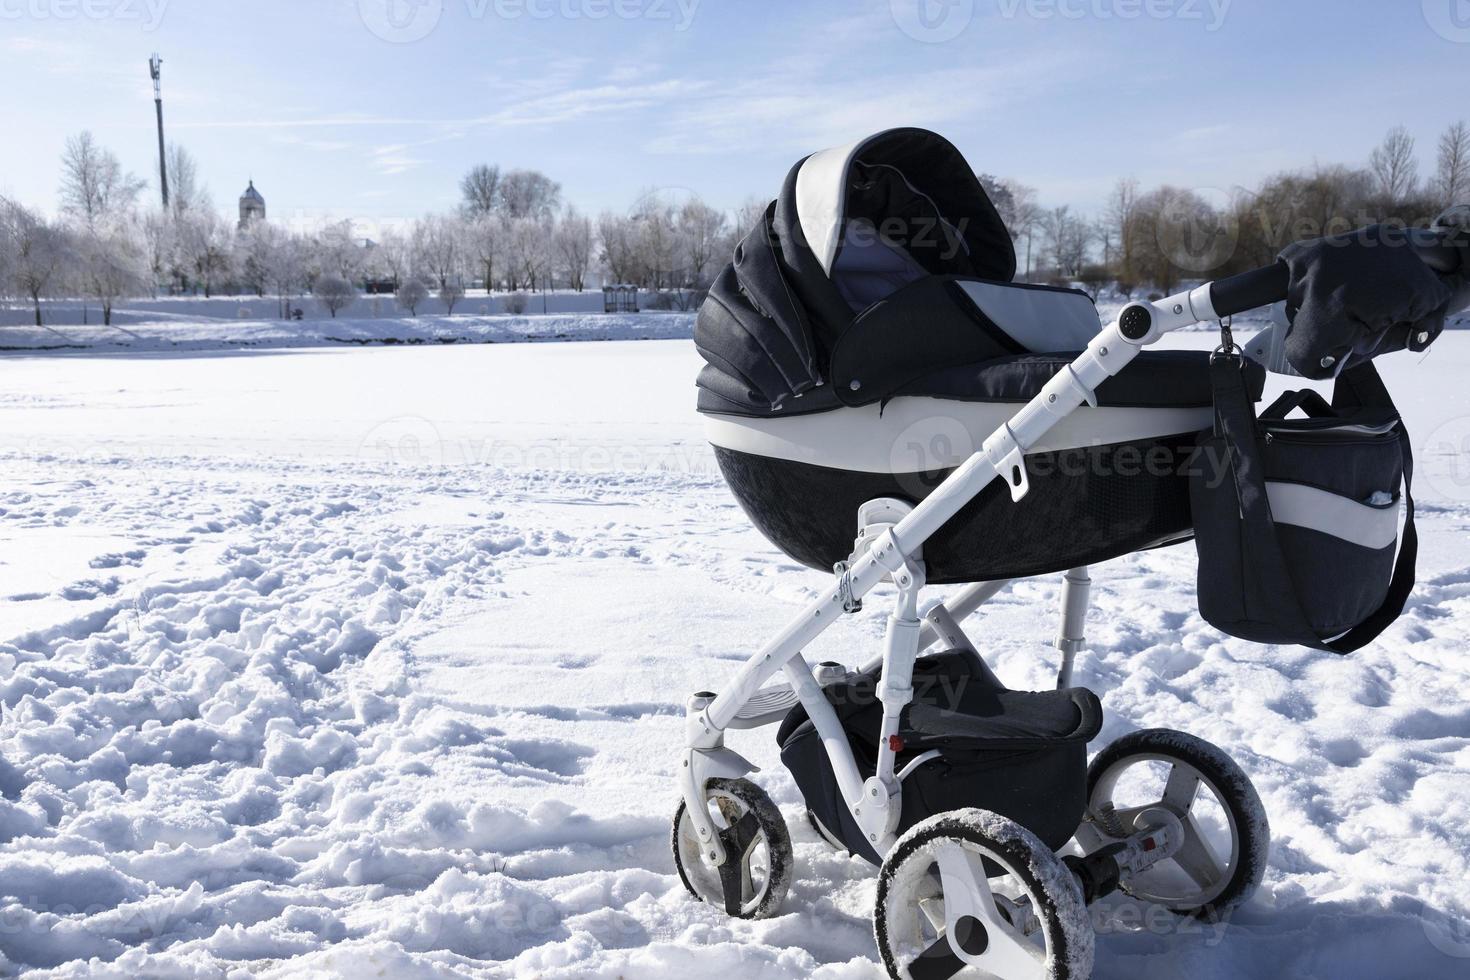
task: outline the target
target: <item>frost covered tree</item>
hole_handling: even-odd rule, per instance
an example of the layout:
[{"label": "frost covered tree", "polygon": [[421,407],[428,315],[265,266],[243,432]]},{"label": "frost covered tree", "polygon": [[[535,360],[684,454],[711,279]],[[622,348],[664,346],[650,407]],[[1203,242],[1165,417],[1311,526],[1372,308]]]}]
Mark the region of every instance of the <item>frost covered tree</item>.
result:
[{"label": "frost covered tree", "polygon": [[396,289],[405,279],[412,264],[413,259],[411,242],[400,232],[392,228],[387,228],[380,234],[374,253],[374,261],[379,263]]},{"label": "frost covered tree", "polygon": [[410,276],[402,282],[395,295],[396,301],[399,308],[408,311],[411,316],[417,316],[417,308],[429,299],[430,293],[428,285],[422,278],[415,276]]},{"label": "frost covered tree", "polygon": [[117,299],[142,289],[149,265],[135,215],[135,204],[145,182],[124,172],[116,156],[96,143],[89,131],[68,139],[62,158],[62,179],[60,194],[62,212],[71,224],[72,240],[70,275],[73,285],[100,303],[104,325],[110,325],[113,307]]},{"label": "frost covered tree", "polygon": [[1405,127],[1397,126],[1388,133],[1384,140],[1370,155],[1369,168],[1374,178],[1378,191],[1388,205],[1399,205],[1413,195],[1419,183],[1418,163],[1415,153],[1415,140]]},{"label": "frost covered tree", "polygon": [[168,213],[161,210],[149,210],[142,217],[139,226],[140,237],[147,269],[147,287],[152,295],[157,296],[158,284],[166,278],[175,245],[173,226]]},{"label": "frost covered tree", "polygon": [[507,223],[506,252],[506,262],[511,278],[511,289],[524,287],[534,290],[543,285],[551,256],[551,239],[547,221],[541,216],[510,219]]},{"label": "frost covered tree", "polygon": [[592,221],[572,207],[568,208],[556,226],[553,238],[554,249],[562,269],[566,274],[569,287],[579,292],[585,288],[585,278],[591,262],[594,240]]},{"label": "frost covered tree", "polygon": [[431,274],[440,289],[462,276],[463,267],[465,234],[462,222],[454,215],[430,215],[414,223],[411,239],[415,265]]},{"label": "frost covered tree", "polygon": [[3,250],[7,256],[9,290],[12,294],[29,300],[33,307],[36,326],[43,325],[41,300],[50,296],[55,288],[61,284],[68,253],[66,237],[61,229],[49,223],[39,214],[18,203],[0,198],[0,232],[7,242]]},{"label": "frost covered tree", "polygon": [[351,306],[358,298],[358,291],[351,281],[335,272],[327,272],[317,279],[313,292],[313,296],[321,307],[329,312],[330,316],[335,319],[338,312]]},{"label": "frost covered tree", "polygon": [[597,220],[598,241],[601,251],[601,260],[611,280],[617,283],[634,283],[640,278],[638,233],[636,223],[631,217],[604,210]]},{"label": "frost covered tree", "polygon": [[728,220],[724,213],[708,205],[697,197],[687,202],[679,209],[675,224],[679,245],[683,255],[684,284],[700,292],[707,290],[713,279],[721,253],[727,250],[726,231]]},{"label": "frost covered tree", "polygon": [[210,208],[209,191],[200,181],[196,162],[191,154],[181,145],[170,142],[166,156],[169,181],[169,209],[176,221],[191,213]]},{"label": "frost covered tree", "polygon": [[355,236],[352,220],[344,220],[327,225],[316,236],[314,242],[314,264],[321,275],[332,275],[353,283],[361,278],[364,259],[364,249]]},{"label": "frost covered tree", "polygon": [[452,315],[455,307],[464,297],[465,292],[462,286],[457,282],[448,282],[439,289],[438,297],[445,306],[447,315]]},{"label": "frost covered tree", "polygon": [[510,219],[532,218],[551,219],[561,204],[561,185],[542,173],[532,170],[513,170],[500,176],[497,190],[498,210]]},{"label": "frost covered tree", "polygon": [[142,180],[124,171],[118,159],[113,153],[98,145],[89,130],[67,139],[63,154],[60,199],[62,212],[86,228],[93,229],[104,223],[117,221],[131,212],[145,184]]},{"label": "frost covered tree", "polygon": [[1447,207],[1470,202],[1470,126],[1464,121],[1459,121],[1450,127],[1441,137],[1438,148],[1437,190],[1443,203]]},{"label": "frost covered tree", "polygon": [[177,254],[181,268],[206,298],[210,297],[217,284],[230,278],[234,271],[234,234],[212,208],[201,207],[186,212],[176,220]]},{"label": "frost covered tree", "polygon": [[478,214],[467,221],[464,229],[466,250],[483,272],[485,290],[489,293],[494,290],[496,282],[495,274],[496,264],[503,252],[507,231],[505,219],[498,213],[491,211]]}]

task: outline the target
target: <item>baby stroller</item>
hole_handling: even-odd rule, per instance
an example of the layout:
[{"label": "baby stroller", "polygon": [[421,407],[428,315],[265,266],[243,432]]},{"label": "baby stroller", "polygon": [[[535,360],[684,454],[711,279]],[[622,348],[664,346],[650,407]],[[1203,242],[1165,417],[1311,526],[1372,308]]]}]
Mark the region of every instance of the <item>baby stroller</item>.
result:
[{"label": "baby stroller", "polygon": [[[1147,351],[1164,333],[1285,300],[1286,274],[1276,266],[1126,309],[1104,329],[1088,296],[1074,290],[1016,284],[1012,237],[957,148],[930,131],[899,128],[805,158],[738,250],[700,311],[695,340],[707,363],[699,377],[699,406],[722,473],[750,519],[797,562],[833,575],[830,585],[720,690],[690,697],[671,848],[680,878],[694,897],[749,919],[775,914],[790,884],[793,848],[779,810],[747,776],[755,767],[724,744],[726,731],[772,726],[816,831],[832,845],[880,866],[874,936],[892,977],[1084,978],[1091,973],[1094,938],[1086,904],[1117,889],[1180,913],[1218,918],[1251,896],[1266,870],[1269,822],[1248,777],[1218,748],[1179,731],[1141,730],[1106,746],[1088,765],[1087,746],[1103,724],[1098,698],[1070,682],[1089,602],[1089,564],[1192,537],[1187,464],[1198,434],[1213,422],[1209,353]],[[1016,578],[1062,572],[1058,689],[1045,692],[1010,691],[987,666],[959,623]],[[882,653],[854,669],[835,663],[809,664],[801,651],[884,581],[896,592]],[[962,586],[942,603],[920,606],[924,585]],[[1266,371],[1251,363],[1243,375],[1250,399],[1260,399]]]}]

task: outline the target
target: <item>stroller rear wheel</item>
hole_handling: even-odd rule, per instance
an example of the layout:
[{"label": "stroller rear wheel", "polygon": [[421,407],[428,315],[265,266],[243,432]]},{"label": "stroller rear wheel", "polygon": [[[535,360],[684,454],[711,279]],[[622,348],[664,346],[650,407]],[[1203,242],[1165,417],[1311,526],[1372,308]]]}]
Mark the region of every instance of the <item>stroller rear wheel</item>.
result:
[{"label": "stroller rear wheel", "polygon": [[756,920],[776,914],[789,888],[794,861],[789,833],[779,810],[764,791],[747,779],[709,779],[706,788],[711,815],[727,855],[726,864],[716,867],[707,863],[685,803],[681,801],[674,815],[671,843],[675,867],[684,886],[698,900],[724,908],[728,915]]},{"label": "stroller rear wheel", "polygon": [[1247,775],[1222,750],[1196,737],[1165,728],[1137,731],[1110,744],[1091,762],[1088,772],[1088,813],[1095,822],[1127,835],[1148,828],[1150,816],[1164,810],[1176,817],[1184,832],[1184,844],[1174,856],[1135,876],[1124,875],[1119,888],[1138,899],[1159,904],[1175,912],[1213,920],[1248,900],[1262,881],[1268,857],[1270,830],[1265,810]]},{"label": "stroller rear wheel", "polygon": [[874,919],[876,941],[889,976],[903,980],[937,980],[950,977],[996,977],[1005,980],[1083,980],[1091,974],[1095,937],[1083,900],[1071,873],[1038,838],[1015,822],[986,810],[971,808],[940,813],[916,825],[895,844],[881,869]]}]

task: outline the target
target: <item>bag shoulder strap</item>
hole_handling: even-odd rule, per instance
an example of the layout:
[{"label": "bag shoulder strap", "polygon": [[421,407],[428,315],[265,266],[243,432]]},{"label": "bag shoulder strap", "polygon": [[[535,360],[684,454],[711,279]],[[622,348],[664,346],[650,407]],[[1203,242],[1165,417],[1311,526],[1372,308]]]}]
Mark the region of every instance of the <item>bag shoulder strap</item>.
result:
[{"label": "bag shoulder strap", "polygon": [[[1326,648],[1343,655],[1354,652],[1371,642],[1400,617],[1415,584],[1418,546],[1412,491],[1413,460],[1412,441],[1400,417],[1396,429],[1399,437],[1404,467],[1405,524],[1399,551],[1388,591],[1383,602],[1377,610],[1352,630],[1324,644]],[[1346,407],[1350,399],[1357,407],[1386,409],[1399,416],[1391,397],[1371,361],[1343,373],[1334,391],[1333,403],[1335,407]]]}]

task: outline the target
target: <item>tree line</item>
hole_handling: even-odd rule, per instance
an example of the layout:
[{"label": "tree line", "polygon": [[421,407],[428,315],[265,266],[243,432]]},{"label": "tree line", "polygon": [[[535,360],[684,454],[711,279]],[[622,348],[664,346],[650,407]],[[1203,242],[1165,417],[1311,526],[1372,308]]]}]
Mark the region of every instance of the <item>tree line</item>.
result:
[{"label": "tree line", "polygon": [[1214,279],[1271,264],[1285,247],[1299,240],[1342,234],[1373,223],[1424,227],[1449,207],[1470,202],[1470,125],[1462,121],[1450,126],[1436,143],[1432,178],[1422,180],[1416,140],[1405,127],[1395,127],[1360,165],[1319,165],[1270,175],[1254,188],[1207,190],[1169,186],[1144,189],[1135,178],[1119,179],[1103,212],[1091,218],[1067,206],[1044,208],[1036,203],[1036,191],[1022,184],[982,174],[982,179],[1016,240],[1024,279],[1083,285],[1092,294],[1113,283],[1125,297],[1144,286],[1165,294],[1174,290],[1182,279]]},{"label": "tree line", "polygon": [[94,301],[106,325],[119,298],[146,294],[211,295],[251,294],[278,299],[280,316],[289,316],[297,300],[308,295],[334,317],[366,290],[393,292],[402,308],[415,315],[434,298],[450,314],[469,288],[509,292],[508,309],[525,309],[525,292],[562,288],[583,291],[595,270],[608,280],[655,291],[660,303],[692,309],[734,247],[736,231],[758,206],[751,204],[732,216],[693,196],[646,191],[628,211],[589,216],[563,201],[561,185],[538,171],[479,164],[460,180],[460,205],[365,239],[351,221],[332,222],[306,234],[269,221],[251,220],[242,229],[218,214],[190,153],[175,144],[169,147],[170,200],[167,209],[139,204],[146,182],[124,171],[117,157],[86,131],[68,140],[61,161],[60,214],[55,221],[20,203],[0,196],[0,295],[31,304],[40,326],[44,299],[66,296]]},{"label": "tree line", "polygon": [[[174,144],[167,149],[171,191],[168,209],[139,205],[145,182],[124,171],[117,157],[84,131],[68,140],[61,160],[60,213],[57,220],[0,196],[0,295],[31,304],[40,326],[44,298],[73,295],[95,302],[106,324],[118,299],[139,294],[248,294],[276,298],[283,318],[307,294],[334,317],[366,290],[393,291],[400,307],[415,315],[434,298],[450,314],[469,288],[510,292],[509,311],[524,311],[526,291],[585,288],[595,270],[606,280],[654,291],[660,305],[688,309],[696,306],[741,236],[759,221],[765,205],[754,198],[731,214],[692,196],[645,191],[629,210],[589,216],[563,201],[561,185],[538,171],[479,164],[459,181],[459,206],[364,240],[350,221],[332,222],[308,234],[260,220],[239,228],[219,215],[188,151]],[[1042,207],[1035,190],[1016,180],[979,175],[1016,241],[1023,279],[1081,285],[1094,295],[1112,283],[1125,297],[1144,287],[1167,294],[1186,278],[1216,278],[1268,264],[1289,243],[1377,223],[1426,224],[1445,208],[1470,199],[1470,126],[1460,121],[1437,140],[1432,179],[1422,181],[1416,141],[1404,127],[1395,127],[1360,165],[1324,165],[1272,175],[1252,189],[1205,190],[1166,186],[1146,190],[1133,178],[1119,180],[1104,211],[1090,217],[1068,206]]]}]

